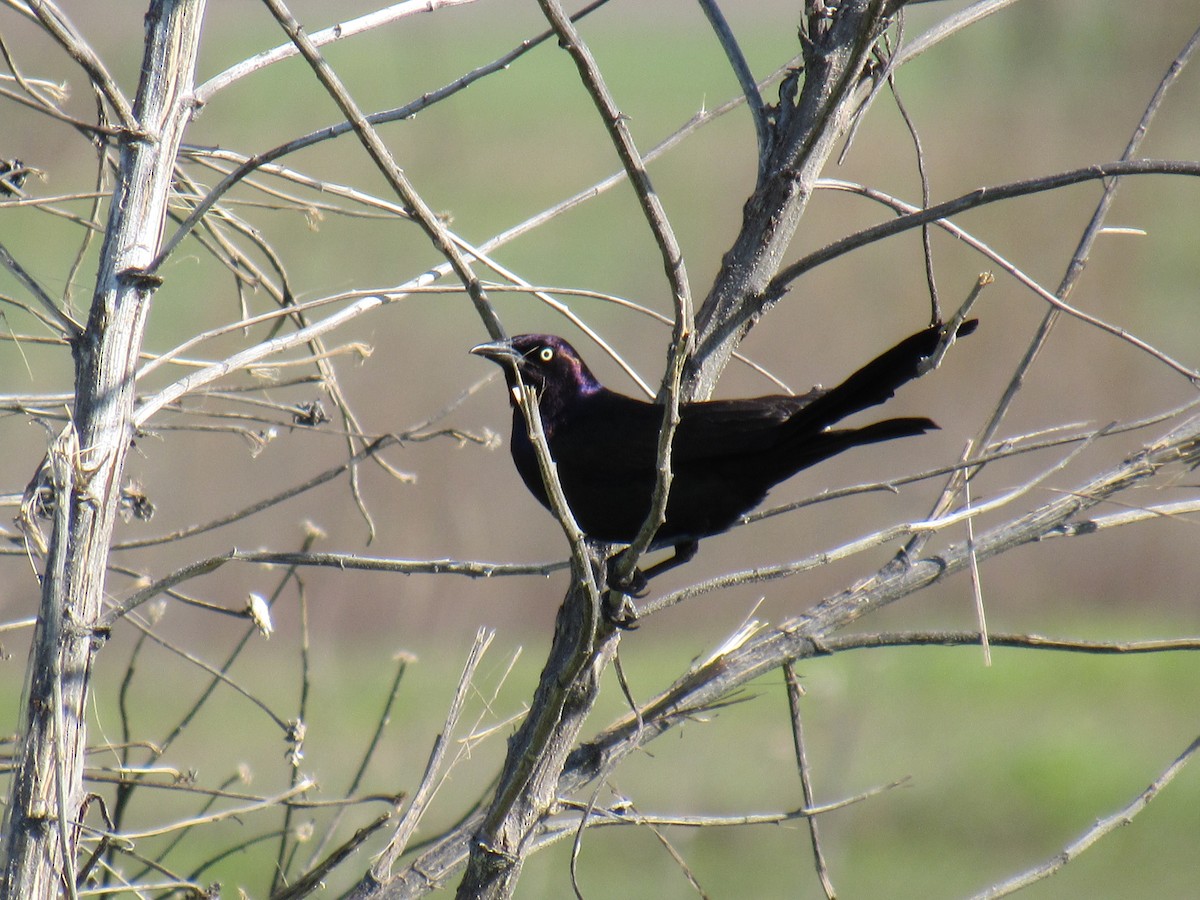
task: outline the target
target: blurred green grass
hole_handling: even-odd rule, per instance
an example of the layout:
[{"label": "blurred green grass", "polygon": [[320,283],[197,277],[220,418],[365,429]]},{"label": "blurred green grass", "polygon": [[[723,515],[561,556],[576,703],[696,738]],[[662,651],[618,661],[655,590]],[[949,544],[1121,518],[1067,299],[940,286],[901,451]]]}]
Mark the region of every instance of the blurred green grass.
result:
[{"label": "blurred green grass", "polygon": [[[807,748],[818,803],[835,801],[905,778],[904,785],[821,817],[820,826],[833,880],[843,896],[951,898],[964,895],[1051,857],[1098,819],[1117,811],[1148,785],[1194,737],[1196,654],[1182,653],[1122,657],[997,649],[993,668],[984,668],[979,648],[852,651],[801,663]],[[801,806],[782,677],[774,672],[749,686],[738,703],[685,723],[621,764],[599,796],[600,804],[625,797],[643,814],[716,816],[787,811]],[[1108,837],[1029,896],[1063,898],[1187,897],[1200,875],[1194,848],[1200,807],[1200,772],[1193,763],[1132,825]],[[349,649],[318,640],[313,648],[311,697],[301,772],[318,778],[315,800],[339,795],[374,727],[394,668],[392,648],[366,640]],[[661,828],[709,896],[781,898],[818,895],[805,825],[792,824],[713,829]],[[288,787],[282,735],[247,700],[222,687],[163,760],[212,788],[243,769],[252,779],[228,789],[267,795]],[[496,773],[508,726],[470,749],[460,740],[476,723],[485,727],[519,711],[540,669],[540,645],[531,643],[493,699],[513,647],[495,646],[486,658],[450,755],[463,754],[441,786],[416,843],[458,819]],[[359,793],[414,792],[434,735],[438,734],[466,646],[427,644],[406,672],[392,719]],[[588,831],[580,860],[581,887],[588,898],[695,896],[692,889],[651,829],[624,827]],[[174,721],[202,684],[194,669],[162,663],[152,652],[141,660],[130,695],[135,730],[154,739],[145,723]],[[298,666],[295,642],[287,636],[257,645],[231,675],[284,719],[295,714]],[[707,652],[686,635],[629,635],[621,653],[635,696],[644,701],[665,686],[683,658]],[[281,814],[273,812],[202,830],[165,860],[173,870],[189,872],[202,859],[280,826]],[[262,897],[278,841],[272,837],[220,861],[200,878]],[[528,861],[518,897],[569,896],[568,840]],[[114,647],[99,671],[92,735],[115,740],[121,731],[113,702],[124,665]],[[143,789],[126,828],[153,827],[199,807],[186,793]],[[610,673],[585,737],[625,712],[624,699]],[[1136,622],[1101,615],[1090,626],[1113,635],[1136,633]],[[378,838],[329,883],[342,886],[382,846]],[[383,808],[352,812],[340,832],[342,839]],[[296,824],[328,822],[328,810],[298,813]],[[6,693],[0,713],[7,723],[16,715],[14,698]]]}]

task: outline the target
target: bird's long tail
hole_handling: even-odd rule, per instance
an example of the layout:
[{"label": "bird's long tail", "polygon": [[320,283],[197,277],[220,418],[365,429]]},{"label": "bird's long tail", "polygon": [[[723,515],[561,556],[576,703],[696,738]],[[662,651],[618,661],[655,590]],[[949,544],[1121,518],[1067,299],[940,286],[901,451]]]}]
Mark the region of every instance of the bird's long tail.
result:
[{"label": "bird's long tail", "polygon": [[858,428],[825,430],[804,441],[798,448],[794,448],[790,458],[789,468],[803,469],[816,464],[854,447],[906,437],[920,435],[940,427],[928,418],[905,417],[886,420]]},{"label": "bird's long tail", "polygon": [[[815,399],[792,415],[788,421],[788,430],[798,438],[807,439],[852,414],[884,402],[894,396],[896,389],[922,374],[922,364],[935,353],[946,326],[934,325],[907,338],[858,370],[840,384]],[[849,441],[845,447],[917,434],[938,426],[927,419],[892,419],[863,428],[844,431]],[[979,320],[967,320],[959,327],[956,337],[969,336],[976,328]],[[858,435],[858,440],[849,440],[852,435]]]}]

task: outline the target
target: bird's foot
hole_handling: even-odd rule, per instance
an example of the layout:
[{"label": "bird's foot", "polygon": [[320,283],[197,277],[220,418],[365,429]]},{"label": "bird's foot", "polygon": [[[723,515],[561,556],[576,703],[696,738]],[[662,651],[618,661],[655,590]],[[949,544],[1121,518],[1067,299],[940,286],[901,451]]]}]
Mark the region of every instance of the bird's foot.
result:
[{"label": "bird's foot", "polygon": [[622,630],[632,630],[637,628],[637,610],[632,598],[644,597],[649,591],[649,582],[641,569],[635,568],[627,578],[618,577],[615,562],[618,557],[614,557],[608,561],[607,580],[608,587],[603,596],[603,615],[610,624]]},{"label": "bird's foot", "polygon": [[615,560],[620,557],[614,557],[608,561],[607,583],[611,589],[629,597],[640,598],[645,597],[649,592],[649,579],[641,569],[635,568],[628,578],[620,578],[616,571]]},{"label": "bird's foot", "polygon": [[617,589],[612,589],[605,592],[603,598],[603,616],[615,628],[626,631],[636,630],[638,626],[637,622],[638,616],[637,610],[630,596]]},{"label": "bird's foot", "polygon": [[649,594],[649,581],[641,569],[635,568],[629,579],[623,582],[614,584],[614,588],[627,596],[641,599]]}]

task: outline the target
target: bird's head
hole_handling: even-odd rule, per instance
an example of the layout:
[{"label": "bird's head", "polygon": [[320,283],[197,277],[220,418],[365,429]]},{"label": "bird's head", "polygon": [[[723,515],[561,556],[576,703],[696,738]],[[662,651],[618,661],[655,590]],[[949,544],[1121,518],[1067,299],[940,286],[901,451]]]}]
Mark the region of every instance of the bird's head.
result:
[{"label": "bird's head", "polygon": [[471,349],[471,353],[488,359],[501,366],[515,404],[518,370],[522,382],[537,391],[544,415],[548,405],[561,406],[570,398],[600,390],[601,386],[571,345],[558,336],[539,334],[522,334],[509,340],[480,344]]}]

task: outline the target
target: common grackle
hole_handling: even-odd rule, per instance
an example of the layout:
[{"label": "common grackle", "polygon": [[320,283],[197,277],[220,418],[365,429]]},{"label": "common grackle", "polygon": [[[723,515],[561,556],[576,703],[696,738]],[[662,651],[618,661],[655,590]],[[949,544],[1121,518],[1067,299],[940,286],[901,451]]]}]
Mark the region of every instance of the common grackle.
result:
[{"label": "common grackle", "polygon": [[[855,428],[831,429],[842,418],[890,399],[897,388],[918,376],[943,339],[944,326],[933,325],[897,344],[830,390],[816,389],[803,396],[772,395],[753,398],[683,403],[672,446],[671,465],[673,477],[664,521],[650,549],[674,547],[674,556],[634,576],[629,592],[643,592],[646,578],[691,559],[700,539],[727,530],[760,503],[773,486],[801,470],[852,447],[919,434],[939,427],[929,418],[894,418]],[[631,543],[647,516],[656,477],[657,441],[663,419],[663,407],[605,389],[567,341],[553,335],[524,334],[507,341],[480,344],[470,351],[502,365],[514,410],[511,455],[527,488],[547,509],[551,507],[518,401],[516,369],[526,385],[536,389],[542,425],[566,500],[582,531],[591,539],[611,543]],[[975,331],[977,319],[961,324],[957,337]]]}]

